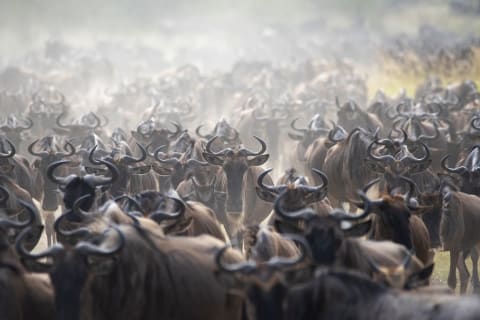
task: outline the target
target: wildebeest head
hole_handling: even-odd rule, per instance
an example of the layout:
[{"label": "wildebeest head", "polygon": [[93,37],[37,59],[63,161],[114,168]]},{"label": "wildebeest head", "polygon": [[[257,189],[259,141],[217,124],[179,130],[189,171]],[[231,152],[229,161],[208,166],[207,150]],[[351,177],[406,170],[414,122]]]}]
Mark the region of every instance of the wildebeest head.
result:
[{"label": "wildebeest head", "polygon": [[376,140],[371,142],[367,149],[368,156],[367,163],[373,171],[382,174],[389,185],[393,186],[397,184],[400,176],[406,176],[408,177],[423,171],[427,170],[431,162],[429,149],[423,142],[419,142],[424,151],[424,155],[421,157],[414,156],[410,151],[407,145],[401,144],[395,154],[385,153],[382,155],[375,155],[373,148],[376,144],[385,146],[387,148],[384,152],[389,149],[396,149],[395,143],[389,144],[387,139],[382,140]]},{"label": "wildebeest head", "polygon": [[[5,214],[3,204],[9,199],[9,193],[7,189],[0,187],[0,193],[2,198],[0,201],[2,204],[2,209],[0,213],[0,253],[5,250],[13,243],[16,236],[21,230],[27,229],[30,231],[24,236],[30,238],[35,229],[29,228],[38,218],[38,212],[32,205],[22,200],[17,200],[21,207],[22,207],[26,214],[18,213],[13,217],[7,214]],[[34,249],[29,238],[28,250]],[[26,215],[26,219],[22,221],[22,220]]]},{"label": "wildebeest head", "polygon": [[[75,154],[75,148],[71,143],[67,141],[64,147],[64,151],[59,151],[56,145],[55,138],[50,136],[40,140],[36,140],[31,144],[29,145],[28,150],[31,154],[39,158],[33,165],[39,170],[42,175],[44,187],[44,192],[43,207],[47,210],[56,210],[58,205],[56,189],[57,189],[57,185],[49,179],[46,174],[48,166],[52,163]],[[34,149],[37,144],[41,144],[41,151],[35,151]]]},{"label": "wildebeest head", "polygon": [[154,153],[154,158],[159,162],[159,166],[153,164],[152,169],[161,176],[168,176],[173,187],[176,188],[182,180],[187,179],[196,173],[200,167],[208,166],[208,162],[202,161],[192,158],[192,145],[190,145],[189,149],[182,153],[172,152],[167,155],[161,151],[167,146],[160,146]]},{"label": "wildebeest head", "polygon": [[[147,159],[147,151],[141,144],[137,143],[137,145],[142,153],[138,158],[128,155],[121,155],[118,150],[113,150],[111,156],[103,157],[102,159],[114,165],[118,170],[118,178],[113,181],[110,191],[113,196],[118,196],[126,193],[128,187],[130,174],[145,174],[149,172],[152,166],[146,165],[139,166],[137,165]],[[95,147],[90,151],[89,158],[90,162],[96,165],[105,164],[94,158],[96,147]],[[91,169],[94,171],[99,169]]]},{"label": "wildebeest head", "polygon": [[266,143],[261,139],[255,136],[254,138],[261,144],[261,149],[257,152],[253,152],[243,147],[239,146],[232,148],[227,148],[217,152],[211,151],[211,145],[216,140],[216,136],[209,140],[205,147],[203,154],[204,159],[211,164],[221,166],[223,169],[227,177],[227,211],[232,212],[242,212],[243,207],[242,198],[243,182],[244,174],[250,166],[259,166],[265,163],[268,159],[269,155],[264,153],[266,150]]},{"label": "wildebeest head", "polygon": [[[276,214],[286,221],[304,221],[305,225],[303,230],[297,230],[297,232],[303,233],[312,250],[312,258],[316,265],[332,265],[335,260],[337,251],[341,246],[346,235],[365,235],[370,229],[371,225],[371,221],[357,223],[352,225],[351,222],[358,222],[366,218],[370,213],[371,208],[370,201],[363,193],[359,194],[364,201],[363,212],[357,215],[338,209],[333,211],[327,216],[320,216],[312,209],[307,207],[297,210],[288,211],[283,208],[282,204],[285,193],[282,193],[275,201],[274,209]],[[280,226],[279,232],[282,232],[282,227],[277,224],[277,230]]]},{"label": "wildebeest head", "polygon": [[[403,195],[396,194],[392,188],[389,193],[381,195],[379,199],[370,201],[371,212],[378,216],[377,226],[383,234],[381,236],[386,239],[390,239],[394,242],[402,244],[409,249],[413,248],[410,225],[410,219],[412,212],[419,209],[417,199],[414,198],[414,194],[417,187],[413,181],[403,176],[399,176],[400,180],[407,184],[407,193]],[[367,193],[369,188],[381,179],[376,179],[367,184],[363,191]],[[360,203],[359,206],[363,207],[364,203]]]},{"label": "wildebeest head", "polygon": [[304,261],[311,254],[308,245],[303,238],[295,235],[285,235],[284,237],[296,243],[300,249],[300,254],[295,257],[273,257],[267,261],[260,263],[250,260],[233,264],[225,264],[223,257],[229,247],[227,246],[222,249],[216,254],[215,261],[220,271],[225,273],[232,274],[239,278],[241,282],[247,285],[243,288],[247,304],[247,312],[251,318],[258,319],[282,319],[284,314],[283,301],[287,294],[288,290],[282,278],[278,273],[279,271],[293,269]]},{"label": "wildebeest head", "polygon": [[215,146],[219,145],[219,149],[221,149],[220,146],[225,147],[232,147],[236,145],[241,144],[238,131],[231,126],[225,118],[222,118],[216,123],[214,128],[211,133],[207,134],[202,134],[200,131],[203,125],[198,126],[196,130],[196,134],[200,137],[209,140],[216,136],[219,137],[215,140],[217,141]]},{"label": "wildebeest head", "polygon": [[169,145],[171,140],[176,138],[182,131],[181,126],[175,122],[170,122],[175,126],[176,130],[172,131],[164,127],[159,123],[153,119],[150,119],[139,124],[136,131],[131,131],[132,136],[138,141],[144,145],[150,145],[153,150],[155,150],[159,147],[165,145]]},{"label": "wildebeest head", "polygon": [[33,120],[27,117],[25,121],[21,121],[13,114],[8,116],[5,122],[0,126],[0,130],[5,134],[8,139],[12,141],[14,145],[19,146],[22,141],[22,133],[27,130],[31,129],[33,126]]},{"label": "wildebeest head", "polygon": [[447,162],[449,155],[447,155],[442,159],[441,164],[444,169],[448,172],[460,178],[460,183],[461,191],[467,193],[471,194],[480,195],[480,145],[475,145],[477,146],[472,147],[469,152],[463,160],[459,166],[453,167],[448,167]]},{"label": "wildebeest head", "polygon": [[51,181],[59,185],[61,190],[64,192],[64,204],[67,209],[72,209],[76,200],[86,195],[91,195],[87,201],[83,201],[81,205],[81,209],[87,211],[90,209],[93,204],[95,197],[95,191],[96,187],[109,185],[115,182],[119,175],[117,167],[106,160],[101,159],[97,161],[106,166],[111,173],[109,177],[105,177],[88,174],[82,178],[74,174],[64,177],[55,176],[55,171],[59,166],[70,163],[70,160],[62,160],[56,161],[50,164],[47,169],[46,176]]},{"label": "wildebeest head", "polygon": [[402,130],[406,132],[409,142],[428,141],[437,140],[440,136],[438,118],[442,111],[441,106],[437,104],[429,105],[425,106],[425,108],[435,108],[434,112],[426,112],[420,109],[421,105],[419,104],[414,107],[412,106],[413,109],[407,112],[400,109],[405,105],[400,103],[397,107],[397,111],[398,115],[393,123],[393,128],[397,130]]},{"label": "wildebeest head", "polygon": [[338,124],[348,130],[353,130],[354,128],[361,127],[368,131],[372,132],[376,130],[381,126],[381,124],[375,115],[370,114],[360,108],[355,102],[351,100],[347,102],[342,106],[341,106],[337,96],[336,100],[336,104],[338,109],[337,114]]},{"label": "wildebeest head", "polygon": [[[82,293],[85,285],[90,277],[95,274],[104,273],[109,267],[110,261],[117,253],[121,251],[125,244],[125,236],[118,227],[113,225],[108,229],[98,238],[79,242],[73,247],[66,247],[58,243],[43,252],[37,253],[31,253],[26,250],[23,243],[28,229],[24,230],[17,239],[16,244],[17,251],[20,255],[33,270],[43,272],[48,271],[55,291],[55,297],[56,315],[57,319],[81,319],[84,311],[81,309],[82,303]],[[47,264],[37,261],[46,257],[51,257],[53,262]],[[114,230],[117,235],[113,245],[110,230]]]},{"label": "wildebeest head", "polygon": [[410,274],[407,271],[414,255],[414,252],[409,252],[398,266],[389,267],[380,265],[370,257],[366,256],[374,272],[372,277],[375,282],[384,284],[390,287],[401,290],[414,288],[423,283],[430,278],[433,271],[434,264],[431,264],[417,272]]},{"label": "wildebeest head", "polygon": [[304,147],[308,147],[314,140],[329,133],[330,129],[325,128],[325,123],[320,115],[316,114],[312,119],[307,127],[308,128],[300,128],[296,127],[296,122],[299,118],[293,120],[290,125],[293,130],[298,133],[288,133],[288,136],[293,140],[301,141],[301,142]]},{"label": "wildebeest head", "polygon": [[321,201],[327,196],[328,179],[324,173],[317,169],[312,168],[312,171],[320,177],[322,184],[315,186],[308,186],[304,177],[298,177],[293,181],[288,184],[273,186],[268,186],[263,183],[263,178],[273,170],[269,169],[261,173],[258,177],[256,191],[258,196],[263,200],[269,202],[274,202],[278,195],[284,193],[282,207],[287,210],[297,210],[306,207],[312,203]]}]

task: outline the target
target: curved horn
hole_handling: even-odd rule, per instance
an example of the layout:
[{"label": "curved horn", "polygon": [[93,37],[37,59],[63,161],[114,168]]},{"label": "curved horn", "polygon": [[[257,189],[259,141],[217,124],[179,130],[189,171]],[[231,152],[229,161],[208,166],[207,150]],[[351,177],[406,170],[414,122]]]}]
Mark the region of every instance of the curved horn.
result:
[{"label": "curved horn", "polygon": [[34,253],[36,254],[30,252],[24,247],[23,242],[26,237],[31,231],[31,227],[25,229],[18,235],[16,240],[15,247],[17,252],[21,257],[25,259],[36,260],[41,259],[46,257],[55,256],[63,252],[65,247],[58,243],[45,250],[40,253]]},{"label": "curved horn", "polygon": [[43,157],[47,155],[49,154],[46,152],[40,152],[38,153],[33,150],[35,145],[40,139],[37,139],[28,146],[28,150],[30,154],[35,155],[33,156]]},{"label": "curved horn", "polygon": [[59,177],[54,174],[55,169],[60,166],[72,162],[69,160],[59,160],[53,162],[47,167],[46,174],[47,178],[48,178],[53,182],[59,185],[64,185],[68,184],[75,175],[70,175],[66,177]]},{"label": "curved horn", "polygon": [[120,175],[119,170],[115,164],[103,159],[99,159],[101,160],[98,160],[98,164],[102,164],[104,165],[108,168],[111,173],[111,177],[107,177],[92,175],[88,175],[84,177],[85,181],[90,183],[93,187],[101,186],[105,185],[112,184],[118,179],[119,175]]},{"label": "curved horn", "polygon": [[386,155],[381,156],[377,156],[373,154],[373,145],[376,144],[376,141],[372,141],[369,145],[367,149],[367,152],[370,158],[375,161],[386,161],[390,160],[391,161],[395,161],[395,160],[394,156],[388,154]]},{"label": "curved horn", "polygon": [[101,122],[102,122],[100,118],[93,112],[91,112],[92,117],[94,118],[96,122],[95,125],[89,125],[88,127],[92,128],[90,129],[95,129],[100,127],[101,126]]},{"label": "curved horn", "polygon": [[215,256],[215,260],[216,264],[220,270],[225,272],[232,273],[250,273],[256,270],[256,264],[255,262],[250,260],[248,261],[243,262],[239,262],[227,265],[222,262],[223,258],[224,255],[227,250],[231,248],[231,247],[227,245],[222,248]]},{"label": "curved horn", "polygon": [[176,212],[172,214],[173,213],[168,213],[161,210],[157,210],[150,215],[149,218],[157,222],[157,223],[161,223],[163,220],[178,219],[184,215],[186,208],[184,203],[180,199],[173,197],[167,197],[177,203],[179,210]]},{"label": "curved horn", "polygon": [[70,147],[70,149],[69,153],[66,153],[60,152],[56,154],[62,157],[68,157],[74,155],[76,152],[76,150],[72,143],[68,141],[67,140],[64,146],[64,150],[68,152],[67,147]]},{"label": "curved horn", "polygon": [[315,212],[312,208],[308,207],[303,208],[295,211],[291,211],[287,212],[282,208],[281,203],[286,194],[284,191],[283,193],[278,196],[275,200],[274,205],[274,210],[277,215],[286,220],[310,220],[316,216]]},{"label": "curved horn", "polygon": [[[333,128],[329,131],[328,138],[331,142],[337,143],[342,141],[346,139],[347,135],[346,131],[341,127],[336,125],[334,122],[332,122]],[[336,130],[343,130],[341,131],[345,134],[343,136],[337,139],[335,138],[335,134]]]},{"label": "curved horn", "polygon": [[140,157],[139,158],[135,158],[131,156],[124,156],[123,159],[124,161],[128,161],[130,163],[136,163],[144,161],[147,157],[148,154],[144,146],[137,142],[136,145],[140,148],[141,152],[142,152]]},{"label": "curved horn", "polygon": [[427,161],[430,157],[430,151],[427,145],[424,143],[420,141],[417,142],[420,143],[424,149],[425,151],[425,156],[424,154],[423,158],[417,158],[410,156],[408,156],[408,159],[413,162],[416,163],[421,163]]},{"label": "curved horn", "polygon": [[121,230],[115,225],[111,225],[111,226],[107,231],[113,229],[117,233],[118,237],[118,243],[113,248],[105,249],[93,244],[89,242],[83,242],[85,241],[80,242],[75,246],[75,250],[85,255],[91,255],[104,257],[108,257],[118,253],[124,246],[126,241],[125,236]]},{"label": "curved horn", "polygon": [[224,149],[218,152],[214,152],[211,150],[211,146],[214,141],[214,140],[218,138],[219,137],[215,135],[215,136],[210,139],[205,146],[205,152],[206,152],[213,155],[218,156],[222,156],[226,154],[226,152],[230,151],[232,149],[228,148]]},{"label": "curved horn", "polygon": [[322,184],[319,186],[315,186],[316,189],[320,189],[319,188],[323,189],[327,187],[329,182],[328,178],[323,172],[318,169],[314,168],[311,168],[312,172],[313,172],[319,176],[322,181]]},{"label": "curved horn", "polygon": [[203,126],[204,128],[204,125],[200,125],[196,128],[195,132],[197,135],[198,136],[205,139],[208,139],[208,135],[204,135],[200,133],[200,130]]},{"label": "curved horn", "polygon": [[438,138],[440,134],[439,129],[437,123],[434,122],[433,124],[435,131],[435,133],[431,136],[426,135],[422,134],[419,136],[417,140],[422,140],[420,139],[429,140],[434,140]]},{"label": "curved horn", "polygon": [[154,152],[154,158],[159,162],[164,164],[168,164],[172,165],[176,164],[179,160],[178,159],[174,157],[166,159],[161,159],[159,155],[161,151],[162,150],[166,148],[166,145],[161,145],[163,146],[159,146]]},{"label": "curved horn", "polygon": [[480,126],[476,125],[476,122],[480,120],[480,117],[476,116],[478,117],[473,117],[470,122],[470,126],[474,129],[476,130],[480,130]]},{"label": "curved horn", "polygon": [[179,134],[182,130],[182,129],[181,125],[176,122],[172,121],[169,122],[174,125],[176,129],[176,131],[175,132],[168,130],[168,131],[171,136],[175,136]]},{"label": "curved horn", "polygon": [[372,201],[366,196],[364,192],[360,191],[358,193],[360,197],[363,201],[363,211],[362,213],[357,215],[357,214],[348,213],[340,209],[333,210],[330,214],[330,216],[340,221],[354,221],[361,220],[367,217],[370,213],[372,205]]},{"label": "curved horn", "polygon": [[428,116],[437,117],[441,115],[443,111],[443,110],[440,104],[434,102],[425,107],[430,111],[433,109],[429,107],[434,107],[433,110],[437,109],[435,110],[438,112],[431,112],[427,114]]},{"label": "curved horn", "polygon": [[381,178],[377,178],[375,179],[374,179],[366,184],[363,188],[363,193],[367,194],[370,188],[381,180]]},{"label": "curved horn", "polygon": [[99,165],[102,163],[98,160],[94,159],[94,154],[98,146],[99,145],[96,145],[90,150],[89,155],[89,160],[92,164]]},{"label": "curved horn", "polygon": [[275,194],[278,194],[280,190],[279,189],[278,187],[266,185],[263,182],[263,180],[267,174],[268,175],[273,169],[274,168],[269,168],[261,173],[257,178],[257,185],[263,189],[271,192]]},{"label": "curved horn", "polygon": [[23,127],[20,127],[24,130],[27,130],[33,127],[34,123],[32,119],[28,117],[26,117],[27,123],[27,125]]},{"label": "curved horn", "polygon": [[84,238],[90,236],[91,234],[90,230],[86,227],[82,227],[71,230],[64,230],[60,228],[61,224],[64,219],[70,217],[70,216],[75,218],[75,220],[79,220],[82,222],[88,218],[88,214],[80,209],[80,205],[85,201],[89,199],[92,196],[87,194],[75,200],[74,204],[72,209],[68,211],[63,214],[55,221],[54,225],[54,229],[56,233],[65,237],[70,238]]},{"label": "curved horn", "polygon": [[300,250],[300,254],[296,257],[289,258],[276,256],[271,258],[265,263],[267,267],[274,268],[276,269],[289,267],[297,265],[305,259],[306,257],[311,256],[310,248],[304,237],[299,235],[291,234],[284,234],[283,238],[290,240],[298,245]]},{"label": "curved horn", "polygon": [[413,211],[417,209],[417,206],[412,206],[412,205],[411,201],[410,201],[414,194],[417,186],[416,187],[416,183],[412,180],[404,176],[401,176],[400,174],[399,178],[407,183],[409,187],[407,192],[405,196],[405,201],[408,208]]},{"label": "curved horn", "polygon": [[261,144],[261,150],[256,153],[253,152],[247,149],[244,150],[247,152],[247,156],[257,156],[262,154],[266,151],[267,147],[266,143],[260,138],[256,136],[252,136]]},{"label": "curved horn", "polygon": [[448,154],[442,158],[441,163],[442,168],[448,172],[457,174],[461,174],[469,170],[464,166],[460,166],[455,168],[451,168],[446,164],[447,160],[450,156]]},{"label": "curved horn", "polygon": [[10,152],[7,154],[0,154],[0,158],[9,158],[13,157],[16,153],[16,150],[14,145],[8,138],[4,138],[7,143],[8,144],[10,148]]},{"label": "curved horn", "polygon": [[65,112],[63,112],[59,114],[56,119],[56,123],[58,127],[66,129],[70,129],[71,127],[71,125],[65,125],[61,123],[61,118],[62,118],[65,116]]},{"label": "curved horn", "polygon": [[299,120],[299,118],[295,118],[295,119],[291,121],[290,125],[293,130],[299,132],[304,133],[304,134],[309,131],[306,129],[301,129],[296,127],[295,125],[297,120]]},{"label": "curved horn", "polygon": [[29,216],[27,220],[23,222],[19,222],[8,219],[0,219],[0,227],[5,228],[12,228],[19,229],[24,228],[30,225],[34,222],[35,218],[38,214],[37,209],[32,206],[33,205],[29,203],[20,199],[17,199],[18,203],[25,208]]}]

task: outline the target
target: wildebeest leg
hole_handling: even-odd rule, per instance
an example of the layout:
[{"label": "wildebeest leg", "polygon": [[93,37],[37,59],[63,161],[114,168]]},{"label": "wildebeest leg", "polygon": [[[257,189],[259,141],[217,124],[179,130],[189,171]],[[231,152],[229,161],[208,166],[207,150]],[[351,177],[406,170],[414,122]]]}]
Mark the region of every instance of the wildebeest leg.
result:
[{"label": "wildebeest leg", "polygon": [[243,215],[234,213],[236,214],[227,213],[228,225],[227,231],[229,235],[231,242],[232,247],[236,248],[240,248],[242,241],[241,242],[242,237],[241,233],[243,224]]},{"label": "wildebeest leg", "polygon": [[456,287],[456,269],[458,262],[459,254],[459,250],[455,249],[451,249],[450,252],[450,265],[447,283],[448,283],[448,285],[451,289],[455,289]]},{"label": "wildebeest leg", "polygon": [[55,243],[54,234],[54,228],[55,216],[53,211],[46,211],[46,210],[42,213],[44,214],[45,228],[45,232],[47,239],[47,243],[49,247]]},{"label": "wildebeest leg", "polygon": [[461,294],[465,294],[468,286],[468,283],[470,276],[469,272],[466,266],[465,259],[464,257],[468,251],[462,251],[459,256],[458,263],[459,274],[460,280],[460,292]]},{"label": "wildebeest leg", "polygon": [[473,248],[471,251],[472,271],[472,276],[471,280],[474,294],[475,293],[480,293],[480,282],[478,274],[478,264],[479,256],[477,248]]}]

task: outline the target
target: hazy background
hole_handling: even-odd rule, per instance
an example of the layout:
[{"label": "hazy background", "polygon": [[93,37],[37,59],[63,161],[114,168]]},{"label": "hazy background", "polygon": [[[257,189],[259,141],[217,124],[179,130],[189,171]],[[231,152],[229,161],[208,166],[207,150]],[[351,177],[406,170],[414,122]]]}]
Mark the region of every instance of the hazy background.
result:
[{"label": "hazy background", "polygon": [[4,65],[22,59],[28,52],[44,49],[46,39],[60,40],[70,45],[93,49],[117,63],[129,57],[142,55],[160,67],[192,62],[207,70],[230,67],[235,61],[242,58],[283,62],[306,58],[341,54],[364,61],[372,58],[375,49],[385,41],[385,37],[403,33],[415,35],[421,25],[432,25],[444,30],[461,34],[478,33],[480,29],[479,16],[453,13],[447,1],[341,0],[337,1],[311,0],[251,0],[235,1],[207,0],[203,1],[113,0],[96,1],[50,0],[1,0],[0,5],[0,64]]}]

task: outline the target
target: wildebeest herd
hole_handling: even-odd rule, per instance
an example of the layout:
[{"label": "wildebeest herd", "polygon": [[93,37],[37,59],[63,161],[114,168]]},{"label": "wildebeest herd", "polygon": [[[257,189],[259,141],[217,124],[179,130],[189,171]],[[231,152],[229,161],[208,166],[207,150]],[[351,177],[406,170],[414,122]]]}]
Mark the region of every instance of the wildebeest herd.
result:
[{"label": "wildebeest herd", "polygon": [[[141,79],[108,92],[109,101],[93,113],[71,107],[67,94],[20,68],[7,68],[0,76],[0,105],[4,119],[0,132],[0,319],[117,319],[480,319],[478,260],[480,250],[480,91],[472,79],[446,85],[436,77],[427,78],[411,97],[404,92],[392,97],[380,91],[369,102],[365,80],[345,61],[326,64],[309,63],[292,68],[275,68],[268,64],[240,62],[229,73],[205,77],[192,64],[155,79]],[[437,250],[450,251],[448,287],[430,283]],[[455,296],[458,268],[461,294],[473,291],[473,295]],[[469,272],[465,260],[472,259],[473,267]]]}]

